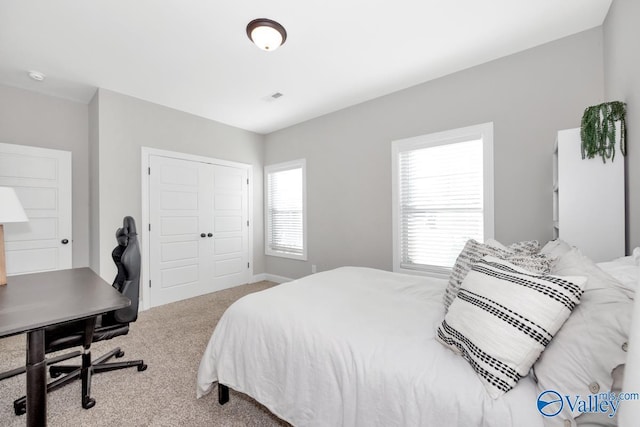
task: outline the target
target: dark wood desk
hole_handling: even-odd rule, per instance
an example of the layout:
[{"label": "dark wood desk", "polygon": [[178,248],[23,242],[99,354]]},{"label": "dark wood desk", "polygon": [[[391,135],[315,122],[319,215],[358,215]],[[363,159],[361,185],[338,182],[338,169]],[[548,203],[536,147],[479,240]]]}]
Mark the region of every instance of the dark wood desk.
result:
[{"label": "dark wood desk", "polygon": [[0,338],[27,332],[27,350],[26,354],[27,376],[27,426],[46,426],[46,382],[47,378],[45,358],[44,327],[91,317],[130,305],[130,300],[121,294],[89,268],[77,268],[7,277],[8,284],[0,287]]}]

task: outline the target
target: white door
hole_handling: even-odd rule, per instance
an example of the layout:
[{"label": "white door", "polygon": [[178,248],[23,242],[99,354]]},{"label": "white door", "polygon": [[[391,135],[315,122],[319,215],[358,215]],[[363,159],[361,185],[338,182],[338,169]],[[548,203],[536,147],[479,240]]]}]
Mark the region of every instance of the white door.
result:
[{"label": "white door", "polygon": [[8,275],[72,268],[72,211],[71,152],[0,143],[0,186],[13,187],[29,219],[29,222],[4,224],[7,271]]},{"label": "white door", "polygon": [[213,170],[214,177],[213,182],[214,207],[213,214],[213,253],[211,261],[213,266],[213,276],[214,286],[218,289],[249,282],[248,225],[248,195],[247,170],[233,167],[214,165]]},{"label": "white door", "polygon": [[246,183],[246,170],[220,167],[207,163],[153,155],[150,159],[149,220],[150,306],[155,306],[212,292],[223,288],[248,282],[249,270],[246,264],[248,258],[247,227],[239,228],[238,223],[247,220],[247,196],[246,185],[238,187],[238,171],[244,174]]}]

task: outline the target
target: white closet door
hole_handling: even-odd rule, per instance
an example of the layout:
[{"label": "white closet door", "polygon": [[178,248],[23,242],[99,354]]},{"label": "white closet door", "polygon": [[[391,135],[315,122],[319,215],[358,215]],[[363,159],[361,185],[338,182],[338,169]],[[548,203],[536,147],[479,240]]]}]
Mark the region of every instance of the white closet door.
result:
[{"label": "white closet door", "polygon": [[249,281],[248,250],[248,208],[247,173],[246,169],[218,166],[202,162],[152,155],[150,161],[149,216],[150,220],[149,245],[150,306],[156,306],[200,295]]},{"label": "white closet door", "polygon": [[206,290],[207,280],[210,275],[210,264],[202,261],[210,257],[210,244],[206,236],[212,229],[212,219],[213,194],[202,189],[213,180],[210,166],[202,163],[164,157],[151,156],[150,195],[150,253],[151,305],[156,306],[202,294]]},{"label": "white closet door", "polygon": [[213,255],[212,259],[214,284],[216,289],[221,289],[235,285],[249,282],[248,231],[248,195],[247,170],[232,167],[213,165],[214,179],[213,183],[214,209]]},{"label": "white closet door", "polygon": [[0,185],[14,188],[29,219],[29,222],[4,224],[7,271],[8,275],[72,268],[72,194],[71,171],[71,152],[0,143]]}]

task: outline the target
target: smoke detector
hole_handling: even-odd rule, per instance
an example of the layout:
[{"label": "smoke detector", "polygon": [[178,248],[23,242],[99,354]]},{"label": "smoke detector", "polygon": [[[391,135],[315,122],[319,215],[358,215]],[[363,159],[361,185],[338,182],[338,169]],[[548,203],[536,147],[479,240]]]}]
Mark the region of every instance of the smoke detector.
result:
[{"label": "smoke detector", "polygon": [[43,73],[36,71],[28,71],[28,76],[33,80],[40,82],[44,81],[46,77]]}]

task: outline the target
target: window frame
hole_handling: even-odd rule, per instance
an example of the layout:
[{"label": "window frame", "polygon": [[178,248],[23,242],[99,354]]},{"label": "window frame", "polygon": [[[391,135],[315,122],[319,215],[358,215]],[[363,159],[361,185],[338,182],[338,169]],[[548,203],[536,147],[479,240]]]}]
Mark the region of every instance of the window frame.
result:
[{"label": "window frame", "polygon": [[[299,159],[290,161],[264,166],[264,199],[265,251],[265,255],[307,261],[307,201],[306,178],[306,159]],[[270,241],[271,235],[271,219],[269,213],[269,174],[291,170],[302,169],[302,241],[302,253],[301,255],[284,252],[271,249]]]},{"label": "window frame", "polygon": [[494,236],[494,167],[493,144],[493,121],[481,124],[454,129],[398,140],[392,142],[392,218],[393,268],[394,272],[431,276],[441,278],[447,278],[450,274],[452,268],[433,266],[411,269],[401,266],[401,245],[400,200],[401,187],[399,160],[402,152],[451,144],[468,141],[474,139],[482,139],[483,149],[483,232],[485,240]]}]

